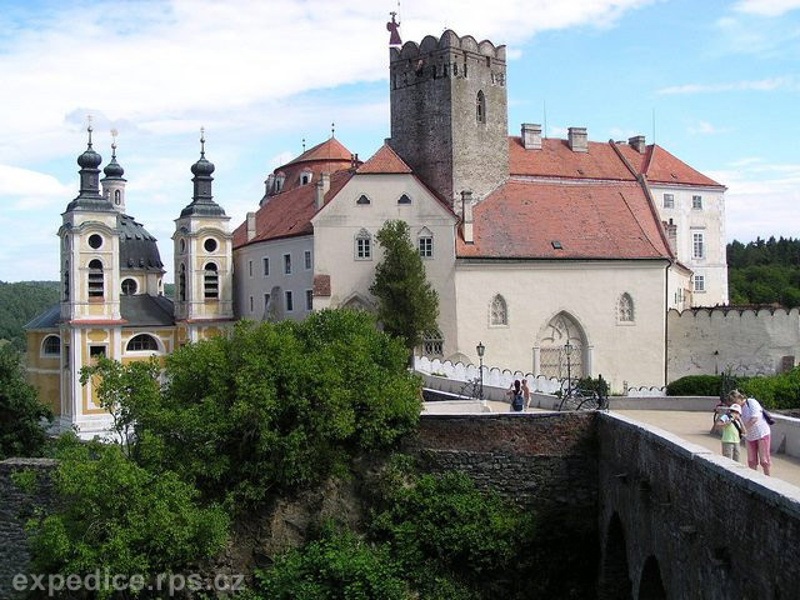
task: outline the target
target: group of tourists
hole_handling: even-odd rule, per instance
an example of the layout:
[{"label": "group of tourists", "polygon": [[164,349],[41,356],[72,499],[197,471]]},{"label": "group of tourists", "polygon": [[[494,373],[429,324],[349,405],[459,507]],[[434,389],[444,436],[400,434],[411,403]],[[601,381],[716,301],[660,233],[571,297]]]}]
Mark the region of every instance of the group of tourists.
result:
[{"label": "group of tourists", "polygon": [[721,432],[722,454],[731,459],[738,462],[740,457],[739,449],[741,442],[745,441],[747,452],[747,463],[750,468],[756,470],[761,466],[765,475],[770,475],[771,461],[770,447],[771,439],[770,418],[759,402],[754,398],[749,398],[737,390],[733,390],[728,395],[715,409],[713,430]]}]

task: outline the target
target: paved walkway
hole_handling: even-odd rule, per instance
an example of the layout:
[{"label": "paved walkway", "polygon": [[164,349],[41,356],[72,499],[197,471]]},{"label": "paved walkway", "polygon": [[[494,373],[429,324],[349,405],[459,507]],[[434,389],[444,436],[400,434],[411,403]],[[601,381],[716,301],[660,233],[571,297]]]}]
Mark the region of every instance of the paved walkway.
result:
[{"label": "paved walkway", "polygon": [[[718,437],[710,433],[711,421],[711,414],[706,412],[639,410],[613,410],[611,412],[653,427],[658,427],[691,443],[721,454],[721,444]],[[462,401],[458,402],[438,402],[426,403],[424,411],[430,414],[458,414],[487,412],[500,413],[509,412],[509,404],[500,402],[488,401],[482,406],[479,401]],[[773,454],[771,476],[800,488],[800,460],[783,454]],[[741,448],[740,464],[746,465],[746,449],[744,444]],[[551,412],[540,409],[529,409],[533,412]]]}]

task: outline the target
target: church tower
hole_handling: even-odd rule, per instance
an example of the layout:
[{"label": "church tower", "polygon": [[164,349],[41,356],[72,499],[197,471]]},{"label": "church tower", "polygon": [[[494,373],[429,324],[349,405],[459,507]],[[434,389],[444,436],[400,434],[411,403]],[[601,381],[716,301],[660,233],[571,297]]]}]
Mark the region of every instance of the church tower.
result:
[{"label": "church tower", "polygon": [[178,344],[192,342],[219,334],[224,321],[233,321],[233,273],[232,240],[229,223],[230,218],[218,204],[213,201],[212,188],[214,165],[205,158],[205,135],[201,128],[201,158],[191,167],[194,192],[192,202],[184,208],[176,222],[176,230],[173,236],[174,245],[175,285],[175,318],[179,327]]},{"label": "church tower", "polygon": [[505,45],[496,47],[489,41],[476,42],[472,36],[460,37],[448,29],[439,40],[427,35],[421,43],[407,42],[400,48],[390,47],[390,62],[391,146],[424,182],[458,207],[462,191],[471,190],[477,202],[508,178],[508,137]]}]

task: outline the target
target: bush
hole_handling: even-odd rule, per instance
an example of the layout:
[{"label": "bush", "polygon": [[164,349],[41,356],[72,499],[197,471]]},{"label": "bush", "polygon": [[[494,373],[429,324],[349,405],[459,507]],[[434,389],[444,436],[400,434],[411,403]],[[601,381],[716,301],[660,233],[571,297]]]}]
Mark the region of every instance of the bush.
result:
[{"label": "bush", "polygon": [[740,386],[741,391],[747,395],[756,398],[765,408],[780,409],[791,409],[800,408],[800,366],[788,372],[774,376],[762,377],[754,377],[749,379]]},{"label": "bush", "polygon": [[[35,568],[41,573],[85,576],[100,571],[129,578],[134,574],[149,577],[181,569],[220,550],[226,540],[229,521],[224,511],[217,506],[201,507],[197,504],[198,492],[170,472],[154,474],[142,469],[125,456],[118,445],[95,442],[84,444],[69,434],[59,440],[55,455],[61,460],[52,478],[59,498],[58,508],[52,514],[31,520],[28,525]],[[98,590],[98,598],[113,598],[113,589]]]},{"label": "bush", "polygon": [[[683,377],[672,382],[667,385],[667,396],[712,396],[719,397],[723,390],[723,385],[722,376],[718,375],[694,375]],[[738,381],[732,387],[738,387]]]}]

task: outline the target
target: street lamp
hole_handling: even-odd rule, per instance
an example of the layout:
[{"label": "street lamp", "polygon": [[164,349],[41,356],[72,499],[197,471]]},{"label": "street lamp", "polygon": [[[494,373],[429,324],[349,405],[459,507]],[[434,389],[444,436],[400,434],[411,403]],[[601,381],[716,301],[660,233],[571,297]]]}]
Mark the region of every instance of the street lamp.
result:
[{"label": "street lamp", "polygon": [[564,347],[564,349],[567,359],[567,375],[568,383],[567,396],[571,396],[571,355],[574,349],[574,347],[568,339]]},{"label": "street lamp", "polygon": [[483,377],[483,359],[485,351],[485,347],[480,341],[476,348],[477,353],[479,358],[480,365],[479,369],[479,388],[478,392],[479,398],[482,402],[484,400]]}]

